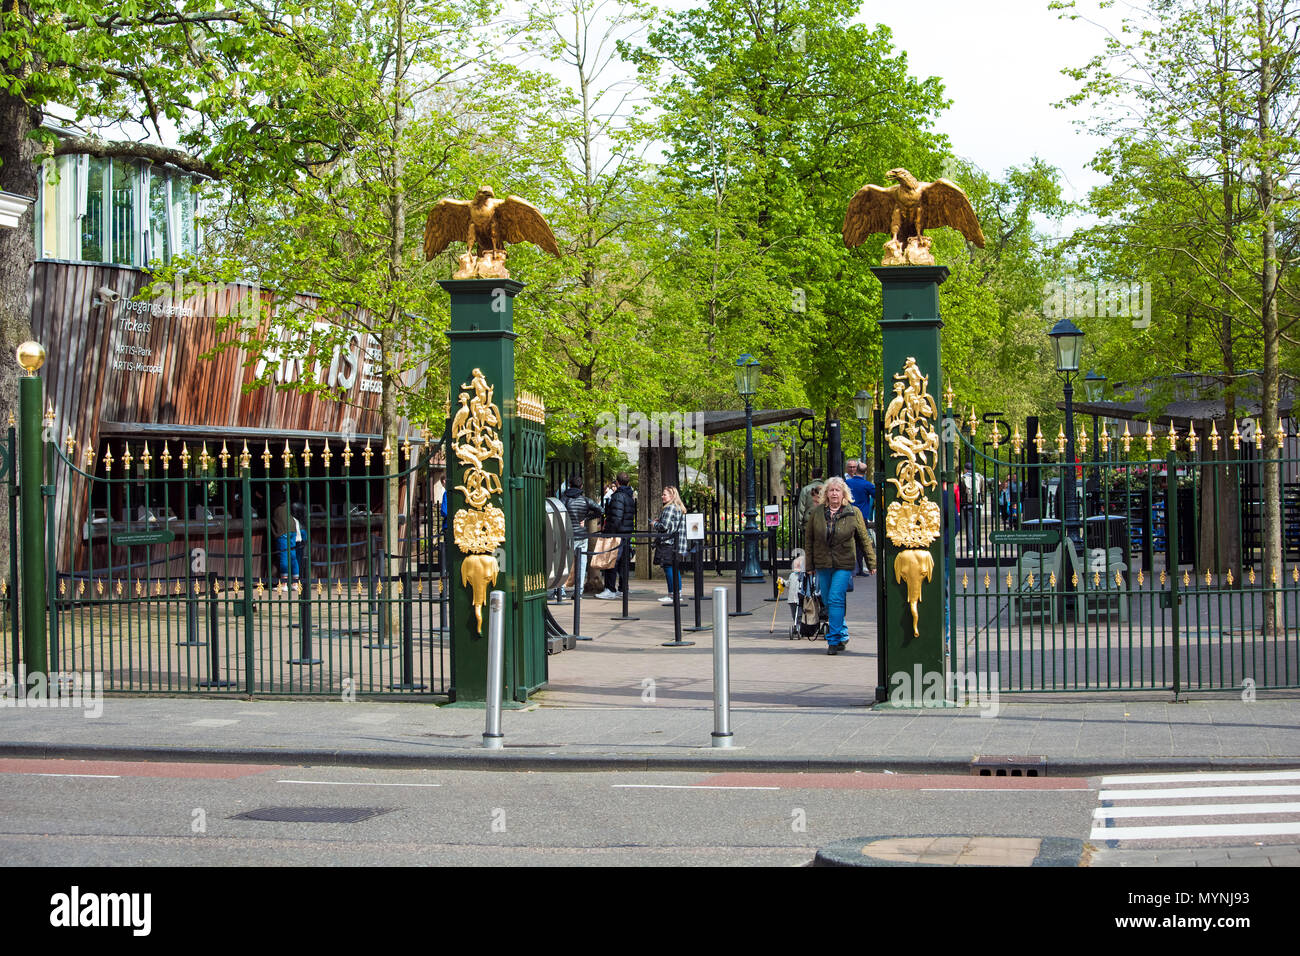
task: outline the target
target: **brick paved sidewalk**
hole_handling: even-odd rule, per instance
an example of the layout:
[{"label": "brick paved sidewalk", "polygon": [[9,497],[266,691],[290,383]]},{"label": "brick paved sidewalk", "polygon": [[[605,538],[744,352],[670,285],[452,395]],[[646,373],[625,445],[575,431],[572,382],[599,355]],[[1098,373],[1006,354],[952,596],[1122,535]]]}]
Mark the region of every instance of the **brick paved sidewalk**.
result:
[{"label": "brick paved sidewalk", "polygon": [[[712,660],[713,634],[711,629],[681,635],[696,644],[691,647],[661,647],[674,638],[673,607],[657,603],[667,589],[633,581],[629,596],[629,615],[639,617],[637,621],[610,620],[621,613],[621,601],[582,600],[581,632],[592,639],[549,659],[550,686],[535,699],[544,706],[604,706],[647,703],[650,690],[659,706],[711,707],[713,696]],[[824,640],[789,639],[792,615],[785,597],[773,605],[770,584],[744,586],[741,608],[751,615],[729,618],[731,697],[735,707],[865,707],[873,700],[877,677],[875,578],[855,578],[855,590],[848,595],[849,652],[830,658]],[[734,593],[735,578],[704,573],[706,595],[719,585]],[[572,630],[572,602],[549,608],[565,629]],[[681,610],[683,629],[694,624],[695,607],[688,591]],[[712,601],[701,603],[701,622],[712,623]]]}]

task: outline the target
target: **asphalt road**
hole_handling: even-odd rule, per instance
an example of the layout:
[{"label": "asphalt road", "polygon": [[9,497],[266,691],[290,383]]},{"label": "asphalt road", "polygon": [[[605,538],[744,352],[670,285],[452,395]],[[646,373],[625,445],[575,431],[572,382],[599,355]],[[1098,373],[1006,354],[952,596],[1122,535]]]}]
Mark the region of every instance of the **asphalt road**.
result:
[{"label": "asphalt road", "polygon": [[[988,833],[1087,838],[1097,800],[1095,781],[1070,778],[1006,779],[894,774],[508,773],[6,759],[0,764],[0,858],[10,866],[538,865],[729,866],[809,864],[818,848],[842,839],[879,834]],[[378,812],[356,822],[278,822],[239,818],[240,814],[271,808],[370,809]]]}]

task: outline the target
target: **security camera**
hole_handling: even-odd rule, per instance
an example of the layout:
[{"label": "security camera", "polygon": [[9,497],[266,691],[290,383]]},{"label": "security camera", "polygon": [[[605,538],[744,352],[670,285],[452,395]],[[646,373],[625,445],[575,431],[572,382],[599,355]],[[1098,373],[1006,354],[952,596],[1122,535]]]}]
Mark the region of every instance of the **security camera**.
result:
[{"label": "security camera", "polygon": [[107,286],[101,286],[96,291],[103,301],[107,303],[114,303],[119,300],[120,294],[115,290]]}]

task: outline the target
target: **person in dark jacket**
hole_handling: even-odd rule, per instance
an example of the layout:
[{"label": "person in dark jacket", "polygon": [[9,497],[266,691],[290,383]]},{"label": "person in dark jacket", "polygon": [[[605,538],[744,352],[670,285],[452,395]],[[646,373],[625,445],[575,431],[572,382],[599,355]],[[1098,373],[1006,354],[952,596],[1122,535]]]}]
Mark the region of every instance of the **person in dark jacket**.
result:
[{"label": "person in dark jacket", "polygon": [[604,572],[605,589],[595,597],[608,600],[617,598],[627,587],[627,571],[631,547],[629,535],[635,528],[636,510],[635,497],[629,485],[629,477],[625,471],[617,475],[617,487],[606,506],[603,532],[623,536],[615,568]]},{"label": "person in dark jacket", "polygon": [[808,569],[816,572],[819,591],[829,613],[829,629],[827,633],[828,654],[834,656],[846,647],[848,632],[845,620],[846,603],[845,596],[852,579],[856,559],[855,540],[865,548],[870,547],[862,515],[849,501],[849,491],[842,478],[833,477],[824,485],[824,506],[810,510],[804,526],[804,544]]},{"label": "person in dark jacket", "polygon": [[602,508],[583,493],[583,480],[581,475],[574,475],[568,481],[565,489],[559,497],[565,507],[571,527],[576,555],[575,580],[575,594],[583,591],[585,581],[587,558],[587,543],[588,535],[586,523],[589,519],[602,517]]}]

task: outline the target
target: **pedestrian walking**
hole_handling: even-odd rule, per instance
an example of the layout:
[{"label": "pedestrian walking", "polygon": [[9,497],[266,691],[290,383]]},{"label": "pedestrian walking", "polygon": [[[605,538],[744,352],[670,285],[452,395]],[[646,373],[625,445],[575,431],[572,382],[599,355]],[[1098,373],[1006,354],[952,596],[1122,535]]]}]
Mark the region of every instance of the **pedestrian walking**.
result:
[{"label": "pedestrian walking", "polygon": [[824,484],[822,467],[813,467],[811,480],[800,490],[795,506],[794,515],[794,528],[801,529],[811,509],[819,505],[820,501],[813,503],[814,495],[820,496],[820,491]]},{"label": "pedestrian walking", "polygon": [[[586,577],[588,531],[586,526],[588,519],[604,517],[600,505],[583,494],[583,478],[579,473],[569,477],[560,499],[565,508],[571,526],[575,552],[575,571],[574,576],[575,596],[583,591]],[[564,588],[560,587],[560,599],[565,597]]]},{"label": "pedestrian walking", "polygon": [[616,487],[606,506],[603,530],[606,534],[620,535],[622,539],[615,567],[604,571],[604,590],[595,596],[600,599],[609,600],[618,598],[627,587],[628,563],[630,559],[631,542],[629,536],[635,528],[636,506],[635,497],[629,485],[630,479],[626,472],[619,472],[616,478]]},{"label": "pedestrian walking", "polygon": [[849,501],[849,491],[842,478],[836,476],[827,481],[823,489],[824,505],[811,510],[804,526],[804,547],[809,569],[815,571],[819,588],[829,615],[829,629],[827,633],[828,654],[834,656],[844,649],[848,641],[848,631],[846,623],[846,594],[852,580],[855,557],[855,541],[869,548],[866,526],[861,513]]}]

